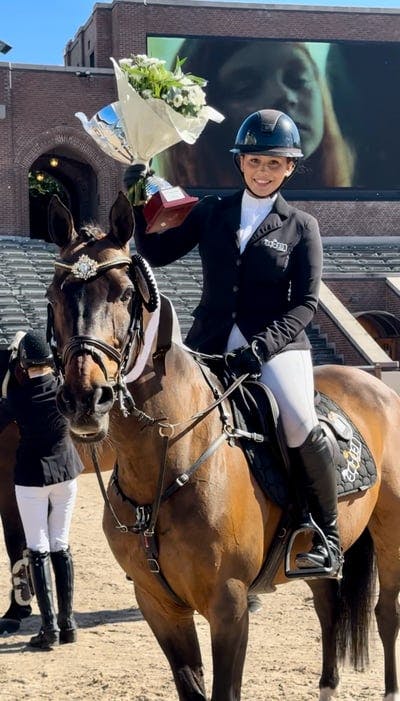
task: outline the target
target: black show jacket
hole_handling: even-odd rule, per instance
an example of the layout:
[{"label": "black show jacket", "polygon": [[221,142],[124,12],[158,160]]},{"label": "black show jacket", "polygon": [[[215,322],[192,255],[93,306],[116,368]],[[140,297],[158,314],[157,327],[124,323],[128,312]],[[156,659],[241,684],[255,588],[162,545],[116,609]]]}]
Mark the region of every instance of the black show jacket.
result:
[{"label": "black show jacket", "polygon": [[3,428],[8,422],[15,420],[20,430],[20,442],[17,450],[14,477],[15,484],[25,486],[42,486],[61,482],[72,479],[82,472],[83,465],[68,432],[68,421],[59,413],[56,404],[57,381],[52,373],[30,378],[22,386],[15,382],[10,383],[6,398],[0,402],[0,424]]},{"label": "black show jacket", "polygon": [[195,320],[185,342],[192,348],[205,353],[223,353],[233,324],[236,323],[248,342],[255,335],[262,342],[266,360],[285,349],[308,349],[310,344],[304,329],[312,319],[317,307],[322,268],[322,245],[317,221],[314,217],[288,204],[279,193],[271,212],[252,235],[241,255],[236,233],[240,226],[242,191],[222,198],[210,196],[197,203],[181,226],[160,233],[146,234],[144,217],[140,208],[135,209],[135,239],[138,252],[154,267],[166,265],[185,255],[198,244],[203,270],[203,290],[200,303],[193,313]]}]

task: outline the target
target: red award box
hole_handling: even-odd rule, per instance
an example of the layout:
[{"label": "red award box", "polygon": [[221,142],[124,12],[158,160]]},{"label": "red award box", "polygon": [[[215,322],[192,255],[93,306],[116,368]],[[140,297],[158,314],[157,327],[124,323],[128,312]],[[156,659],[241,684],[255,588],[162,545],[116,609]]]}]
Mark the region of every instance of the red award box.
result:
[{"label": "red award box", "polygon": [[162,232],[164,230],[178,226],[182,223],[199,198],[190,196],[179,187],[171,187],[161,190],[154,194],[144,206],[144,214],[147,224],[146,233]]}]

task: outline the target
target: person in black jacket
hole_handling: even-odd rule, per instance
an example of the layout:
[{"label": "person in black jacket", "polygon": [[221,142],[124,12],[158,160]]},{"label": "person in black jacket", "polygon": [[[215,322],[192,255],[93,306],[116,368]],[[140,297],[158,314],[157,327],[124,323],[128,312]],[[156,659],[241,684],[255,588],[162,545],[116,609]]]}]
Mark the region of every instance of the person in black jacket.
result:
[{"label": "person in black jacket", "polygon": [[[240,126],[233,149],[234,161],[242,176],[245,188],[239,192],[225,197],[206,197],[197,204],[180,226],[161,233],[146,234],[142,208],[135,208],[135,238],[137,249],[153,266],[165,265],[181,257],[198,245],[203,267],[203,289],[200,303],[193,313],[195,319],[186,339],[187,346],[208,354],[224,354],[229,367],[238,375],[248,372],[259,377],[273,392],[279,406],[283,428],[288,446],[295,451],[304,472],[304,479],[313,516],[325,535],[325,540],[315,535],[310,552],[298,554],[297,567],[318,571],[322,575],[339,576],[342,562],[337,523],[336,471],[329,444],[318,422],[314,406],[314,386],[310,344],[305,329],[316,313],[322,269],[322,247],[318,224],[314,217],[288,204],[278,191],[293,173],[302,153],[297,126],[289,116],[277,110],[266,109],[250,114]],[[125,172],[124,182],[128,189],[143,173],[142,166],[132,165]]]},{"label": "person in black jacket", "polygon": [[[25,534],[30,572],[42,621],[39,633],[31,638],[29,646],[48,651],[60,643],[71,643],[77,640],[77,626],[72,609],[74,573],[72,557],[69,547],[69,532],[77,490],[77,475],[83,471],[83,465],[68,433],[67,422],[58,411],[56,401],[58,385],[52,369],[53,364],[51,350],[42,332],[32,330],[25,334],[19,344],[17,358],[12,368],[7,390],[7,397],[0,405],[0,426],[4,428],[10,420],[15,420],[20,430],[20,442],[17,450],[14,476],[17,502]],[[54,572],[58,606],[57,617],[53,600],[51,564]]]}]

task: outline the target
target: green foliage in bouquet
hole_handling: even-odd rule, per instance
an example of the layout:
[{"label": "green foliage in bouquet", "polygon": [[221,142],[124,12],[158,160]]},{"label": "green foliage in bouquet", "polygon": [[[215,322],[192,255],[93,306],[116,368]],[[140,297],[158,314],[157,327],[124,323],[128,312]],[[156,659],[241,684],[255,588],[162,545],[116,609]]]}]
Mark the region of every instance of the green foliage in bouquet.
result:
[{"label": "green foliage in bouquet", "polygon": [[178,57],[173,72],[165,67],[165,61],[145,55],[132,55],[131,58],[123,59],[119,61],[120,68],[126,75],[130,84],[142,99],[156,98],[165,101],[172,109],[186,117],[197,117],[206,103],[205,94],[203,88],[207,82],[204,78],[182,72],[182,66],[186,60]]}]

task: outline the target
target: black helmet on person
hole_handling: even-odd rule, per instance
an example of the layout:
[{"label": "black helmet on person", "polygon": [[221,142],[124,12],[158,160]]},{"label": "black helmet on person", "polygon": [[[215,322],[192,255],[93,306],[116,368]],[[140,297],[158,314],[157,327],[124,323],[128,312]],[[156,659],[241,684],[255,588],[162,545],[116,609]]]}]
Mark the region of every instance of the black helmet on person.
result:
[{"label": "black helmet on person", "polygon": [[53,366],[53,355],[44,333],[38,330],[29,330],[22,339],[19,346],[19,359],[21,366],[25,369],[36,366]]},{"label": "black helmet on person", "polygon": [[298,128],[292,119],[286,114],[280,111],[272,109],[263,109],[249,115],[242,123],[237,133],[234,147],[230,150],[235,156],[235,163],[239,154],[252,153],[280,156],[296,159],[303,157]]}]

